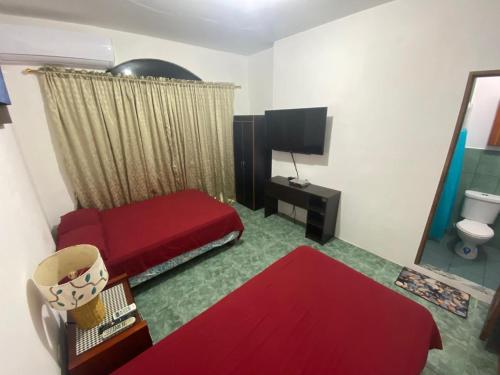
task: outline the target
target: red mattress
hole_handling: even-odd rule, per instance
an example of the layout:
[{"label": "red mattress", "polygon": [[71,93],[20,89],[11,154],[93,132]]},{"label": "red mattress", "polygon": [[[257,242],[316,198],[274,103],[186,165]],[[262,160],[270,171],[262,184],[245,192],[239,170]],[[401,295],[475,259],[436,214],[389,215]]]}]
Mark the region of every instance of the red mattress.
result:
[{"label": "red mattress", "polygon": [[400,375],[420,374],[425,365],[428,351],[434,348],[442,348],[440,334],[431,314],[423,307],[337,261],[313,249],[303,246],[279,260],[207,310],[116,371],[118,375],[138,374],[324,374],[357,375],[361,374]]},{"label": "red mattress", "polygon": [[101,211],[89,209],[76,211],[62,217],[58,239],[58,249],[79,243],[92,243],[100,249],[111,277],[123,273],[133,276],[186,252],[190,251],[221,238],[233,231],[239,231],[241,236],[244,227],[234,208],[218,201],[204,193],[196,190],[187,190],[120,207]]}]

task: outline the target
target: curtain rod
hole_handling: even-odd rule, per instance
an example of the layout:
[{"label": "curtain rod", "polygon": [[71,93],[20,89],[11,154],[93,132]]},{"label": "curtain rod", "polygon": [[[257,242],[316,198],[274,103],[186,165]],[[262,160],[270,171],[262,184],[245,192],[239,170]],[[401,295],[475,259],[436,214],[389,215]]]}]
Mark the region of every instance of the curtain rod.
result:
[{"label": "curtain rod", "polygon": [[48,72],[53,72],[61,74],[76,74],[85,75],[87,74],[97,76],[101,75],[107,78],[124,78],[134,80],[149,82],[153,81],[154,82],[156,78],[164,79],[164,82],[172,83],[177,84],[187,83],[210,86],[224,86],[231,87],[237,89],[241,89],[241,86],[230,83],[224,83],[210,82],[198,81],[186,80],[164,77],[152,77],[149,79],[143,77],[131,76],[115,76],[110,73],[107,76],[106,73],[98,72],[92,72],[82,71],[74,70],[76,71],[52,70],[47,70],[31,68],[25,68],[23,71],[24,74],[44,74]]}]

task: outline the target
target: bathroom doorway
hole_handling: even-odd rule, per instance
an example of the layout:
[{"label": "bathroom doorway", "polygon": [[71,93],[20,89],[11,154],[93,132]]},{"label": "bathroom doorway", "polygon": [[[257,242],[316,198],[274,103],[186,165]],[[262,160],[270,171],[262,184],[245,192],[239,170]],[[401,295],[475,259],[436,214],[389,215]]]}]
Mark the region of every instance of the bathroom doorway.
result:
[{"label": "bathroom doorway", "polygon": [[500,70],[490,71],[470,72],[463,100],[445,164],[415,262],[421,266],[450,276],[455,275],[484,287],[495,290],[500,286]]}]

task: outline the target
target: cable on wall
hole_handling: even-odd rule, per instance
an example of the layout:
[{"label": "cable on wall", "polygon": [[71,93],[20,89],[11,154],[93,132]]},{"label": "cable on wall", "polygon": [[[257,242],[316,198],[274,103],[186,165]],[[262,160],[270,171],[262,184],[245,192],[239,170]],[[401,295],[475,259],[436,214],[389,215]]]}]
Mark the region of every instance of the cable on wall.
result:
[{"label": "cable on wall", "polygon": [[293,152],[290,152],[293,162],[297,177],[298,179],[299,177],[299,175],[296,163],[294,157]]},{"label": "cable on wall", "polygon": [[[299,176],[299,175],[296,163],[294,157],[293,152],[290,152],[293,162],[297,177],[298,180]],[[296,222],[296,207],[294,204],[293,207],[291,215],[293,215],[293,219],[294,225]]]}]

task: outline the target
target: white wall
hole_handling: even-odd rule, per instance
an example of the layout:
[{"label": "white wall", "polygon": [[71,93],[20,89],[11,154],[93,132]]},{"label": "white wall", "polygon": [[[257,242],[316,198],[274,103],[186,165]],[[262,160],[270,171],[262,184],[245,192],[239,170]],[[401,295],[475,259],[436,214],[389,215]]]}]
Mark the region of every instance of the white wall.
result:
[{"label": "white wall", "polygon": [[[400,264],[412,264],[414,260],[434,196],[453,132],[469,71],[500,68],[500,49],[496,48],[500,35],[500,24],[497,19],[500,9],[500,2],[485,0],[399,0],[379,6],[278,41],[274,44],[274,108],[318,106],[329,106],[328,114],[333,117],[329,154],[322,156],[297,155],[299,173],[314,183],[342,190],[341,206],[337,232],[338,237]],[[294,172],[287,154],[275,152],[273,156],[273,175],[293,176]]]},{"label": "white wall", "polygon": [[21,73],[25,66],[2,65],[2,69],[12,104],[9,108],[13,122],[13,131],[16,135],[17,139],[43,210],[46,219],[51,226],[57,224],[61,215],[74,209],[75,205],[73,201],[70,185],[66,184],[54,152],[53,143],[46,120],[44,106],[37,78],[34,74],[28,75]]},{"label": "white wall", "polygon": [[[59,221],[59,216],[73,209],[74,205],[70,188],[65,183],[55,156],[38,83],[35,75],[25,75],[21,73],[25,66],[14,66],[2,65],[4,76],[13,104],[10,108],[16,119],[14,129],[45,214],[51,226],[56,225]],[[40,19],[19,17],[0,14],[0,23],[19,24],[53,27],[60,29],[94,33],[109,36],[112,40],[115,52],[115,64],[137,58],[156,58],[170,61],[186,68],[204,80],[233,82],[243,87],[235,92],[235,114],[249,114],[248,81],[248,58],[244,56],[218,51],[146,36],[76,24],[58,22]]]},{"label": "white wall", "polygon": [[466,147],[471,148],[483,149],[500,150],[500,147],[488,146],[488,140],[495,117],[500,99],[500,77],[482,77],[476,79],[472,98],[469,105],[466,119],[463,126],[466,127],[468,132],[467,136]]},{"label": "white wall", "polygon": [[248,57],[248,75],[249,97],[249,114],[264,114],[264,111],[272,108],[273,94],[273,49],[271,48],[255,54]]},{"label": "white wall", "polygon": [[3,269],[0,273],[0,282],[2,286],[2,306],[0,310],[0,354],[1,372],[5,374],[52,374],[61,373],[58,365],[59,347],[59,329],[58,316],[49,308],[43,304],[36,288],[29,280],[37,264],[48,255],[53,252],[54,246],[47,223],[38,202],[10,124],[0,129],[0,249]]}]

